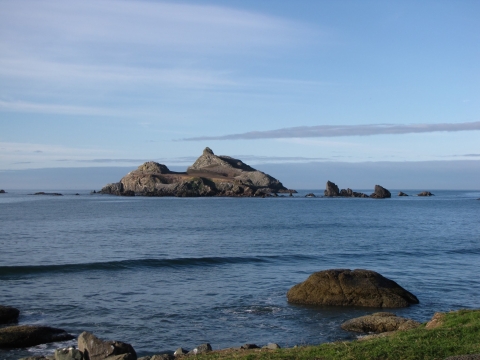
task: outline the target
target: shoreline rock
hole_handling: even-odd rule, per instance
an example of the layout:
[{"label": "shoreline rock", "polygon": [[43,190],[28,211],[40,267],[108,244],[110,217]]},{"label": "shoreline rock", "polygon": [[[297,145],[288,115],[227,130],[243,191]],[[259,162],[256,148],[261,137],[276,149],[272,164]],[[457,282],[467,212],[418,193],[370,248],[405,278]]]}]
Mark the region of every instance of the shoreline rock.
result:
[{"label": "shoreline rock", "polygon": [[102,360],[108,358],[118,360],[137,360],[137,355],[133,347],[129,344],[118,341],[105,341],[98,338],[91,333],[84,331],[78,336],[78,350],[83,353],[84,360]]},{"label": "shoreline rock", "polygon": [[216,156],[211,149],[207,147],[199,158],[184,173],[170,171],[167,166],[154,162],[146,162],[125,176],[117,183],[110,183],[103,187],[99,193],[124,196],[159,196],[193,197],[214,196],[237,197],[260,197],[273,196],[278,193],[292,193],[297,191],[287,189],[280,181],[266,174],[251,167],[240,160],[225,156]]},{"label": "shoreline rock", "polygon": [[420,326],[419,322],[409,319],[397,316],[395,314],[387,312],[381,312],[367,315],[351,319],[341,324],[341,329],[348,331],[368,333],[381,333],[395,331],[409,330]]},{"label": "shoreline rock", "polygon": [[340,306],[355,306],[385,308],[396,308],[407,307],[411,305],[420,303],[416,296],[412,294],[393,281],[373,271],[360,269],[353,270],[345,269],[333,269],[317,272],[309,276],[307,280],[292,287],[287,293],[287,301],[294,304],[315,305]]},{"label": "shoreline rock", "polygon": [[47,343],[70,340],[75,338],[72,335],[61,329],[44,326],[21,325],[19,326],[13,326],[2,328],[0,328],[0,348],[18,348],[29,347]]}]

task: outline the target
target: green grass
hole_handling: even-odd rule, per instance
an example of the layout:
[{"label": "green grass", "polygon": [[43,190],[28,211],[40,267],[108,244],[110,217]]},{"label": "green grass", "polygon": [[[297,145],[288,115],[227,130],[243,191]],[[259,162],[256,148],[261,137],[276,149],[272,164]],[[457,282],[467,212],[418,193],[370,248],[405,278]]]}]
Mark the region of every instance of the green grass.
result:
[{"label": "green grass", "polygon": [[207,355],[197,356],[198,360],[232,359],[253,360],[273,359],[326,360],[334,359],[343,360],[399,359],[403,360],[416,359],[443,359],[448,356],[466,354],[480,353],[480,310],[461,310],[446,314],[442,325],[434,329],[427,330],[424,324],[416,329],[396,333],[389,336],[363,341],[340,342],[323,344],[318,346],[310,346],[272,351],[262,350],[254,350],[242,351],[228,350],[213,352]]}]

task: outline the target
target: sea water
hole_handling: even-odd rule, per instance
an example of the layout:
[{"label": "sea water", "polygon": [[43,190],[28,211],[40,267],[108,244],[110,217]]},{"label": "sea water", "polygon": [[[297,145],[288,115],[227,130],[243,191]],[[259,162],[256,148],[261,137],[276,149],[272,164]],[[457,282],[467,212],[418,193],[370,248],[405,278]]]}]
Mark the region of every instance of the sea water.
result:
[{"label": "sea water", "polygon": [[[100,338],[130,342],[140,355],[160,353],[182,347],[189,349],[207,341],[216,349],[239,346],[245,343],[265,344],[273,341],[284,347],[353,338],[357,335],[342,330],[339,325],[347,319],[374,312],[379,309],[303,306],[287,304],[286,293],[290,287],[304,280],[313,272],[332,268],[365,269],[374,270],[395,281],[418,297],[421,304],[394,310],[396,314],[424,322],[436,312],[480,307],[480,210],[479,191],[436,191],[433,197],[394,197],[385,200],[346,198],[305,198],[308,189],[291,197],[265,198],[159,198],[92,195],[86,192],[66,191],[63,196],[36,196],[20,191],[0,195],[0,304],[14,306],[21,310],[19,324],[38,324],[62,328],[75,335],[88,330]],[[54,348],[75,343],[71,341],[17,350],[0,350],[0,358],[15,359],[23,356],[53,353]],[[412,195],[420,191],[406,192]]]}]

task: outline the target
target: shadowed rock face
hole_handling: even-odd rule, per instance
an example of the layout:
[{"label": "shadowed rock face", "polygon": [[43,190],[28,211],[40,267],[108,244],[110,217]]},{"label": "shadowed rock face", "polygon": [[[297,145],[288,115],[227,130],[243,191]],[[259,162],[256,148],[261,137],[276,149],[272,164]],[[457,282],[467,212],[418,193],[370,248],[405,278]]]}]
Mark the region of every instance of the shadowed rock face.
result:
[{"label": "shadowed rock face", "polygon": [[317,272],[313,274],[305,281],[292,287],[287,294],[287,300],[291,303],[317,305],[346,306],[356,306],[386,308],[399,308],[419,303],[418,298],[394,282],[373,271],[359,269],[355,270],[341,269],[334,269]]},{"label": "shadowed rock face", "polygon": [[17,320],[19,316],[20,312],[18,309],[12,307],[0,305],[0,324],[3,324],[13,322]]},{"label": "shadowed rock face", "polygon": [[374,191],[375,192],[370,195],[371,198],[383,199],[386,198],[391,198],[391,194],[389,190],[386,189],[379,185],[375,185]]},{"label": "shadowed rock face", "polygon": [[183,197],[196,196],[258,196],[280,192],[290,192],[278,180],[251,167],[240,160],[225,156],[216,156],[210,148],[206,148],[203,153],[185,173],[172,172],[164,165],[153,162],[147,162],[125,176],[119,182],[106,185],[100,192],[106,194],[122,195],[167,196],[179,196]]}]

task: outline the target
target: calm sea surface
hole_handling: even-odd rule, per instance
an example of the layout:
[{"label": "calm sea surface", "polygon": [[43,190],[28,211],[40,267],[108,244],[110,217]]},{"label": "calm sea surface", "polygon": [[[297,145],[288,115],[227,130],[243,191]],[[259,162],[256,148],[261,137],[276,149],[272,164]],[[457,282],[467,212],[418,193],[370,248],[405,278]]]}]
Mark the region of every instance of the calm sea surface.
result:
[{"label": "calm sea surface", "polygon": [[[420,304],[394,312],[424,322],[436,311],[480,307],[480,200],[480,191],[436,191],[434,198],[394,197],[388,200],[303,198],[311,190],[301,192],[293,198],[130,198],[91,194],[66,190],[63,197],[33,196],[23,191],[0,195],[0,303],[21,309],[20,324],[42,324],[62,328],[76,335],[85,330],[105,339],[130,342],[141,356],[183,347],[189,349],[208,341],[216,349],[255,343],[261,346],[272,341],[284,346],[317,343],[355,337],[339,328],[346,319],[378,311],[374,309],[325,308],[288,305],[285,294],[291,286],[306,279],[312,272],[334,268],[362,268],[376,271],[400,284],[419,298]],[[68,342],[12,351],[0,351],[0,359],[13,359],[23,356],[49,353]]]}]

